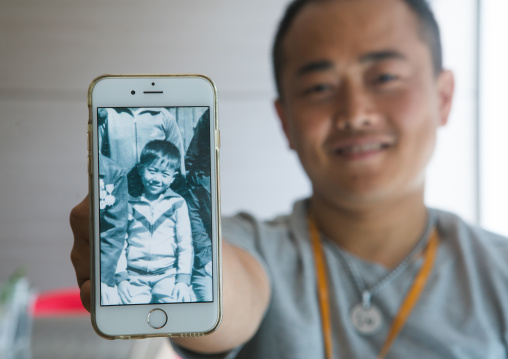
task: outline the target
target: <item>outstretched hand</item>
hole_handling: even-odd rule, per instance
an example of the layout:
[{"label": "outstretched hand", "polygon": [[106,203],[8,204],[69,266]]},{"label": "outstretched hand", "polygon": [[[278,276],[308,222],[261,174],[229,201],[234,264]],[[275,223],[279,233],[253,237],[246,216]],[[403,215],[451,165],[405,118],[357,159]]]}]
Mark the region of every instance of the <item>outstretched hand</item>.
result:
[{"label": "outstretched hand", "polygon": [[90,277],[91,273],[90,268],[89,226],[89,201],[88,196],[74,208],[73,208],[70,214],[70,224],[73,232],[74,242],[71,252],[71,260],[74,267],[79,288],[80,288],[80,295],[83,306],[90,312],[91,299],[90,294]]}]

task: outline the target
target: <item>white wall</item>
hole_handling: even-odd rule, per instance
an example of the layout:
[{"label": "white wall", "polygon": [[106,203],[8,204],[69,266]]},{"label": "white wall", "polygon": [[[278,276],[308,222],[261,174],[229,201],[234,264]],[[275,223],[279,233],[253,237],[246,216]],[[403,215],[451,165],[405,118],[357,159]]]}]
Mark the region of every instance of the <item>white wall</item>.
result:
[{"label": "white wall", "polygon": [[[293,200],[309,193],[309,186],[293,153],[288,150],[272,105],[274,97],[269,51],[276,23],[287,0],[236,1],[232,0],[182,0],[141,2],[136,0],[115,0],[74,2],[62,0],[23,0],[15,1],[0,0],[0,274],[0,282],[19,266],[25,267],[32,282],[40,290],[76,285],[69,257],[72,237],[68,222],[68,211],[87,193],[86,158],[86,92],[89,82],[98,74],[109,73],[204,73],[216,80],[219,96],[222,149],[222,206],[225,215],[244,209],[266,217],[289,210]],[[445,63],[457,71],[457,95],[449,126],[442,131],[435,159],[429,169],[427,197],[429,204],[451,209],[470,219],[474,218],[474,172],[472,138],[474,87],[472,63],[473,41],[464,41],[472,32],[472,0],[435,0],[439,20],[444,24]],[[456,6],[461,8],[461,18],[456,15]]]},{"label": "white wall", "polygon": [[508,23],[505,18],[508,11],[508,2],[504,0],[483,0],[481,12],[481,53],[480,68],[481,80],[480,85],[481,91],[480,104],[481,126],[481,186],[481,223],[488,229],[508,236],[508,151],[507,147],[508,139],[508,116],[506,106],[508,99],[507,85],[508,81],[508,49],[506,37],[508,33]]},{"label": "white wall", "polygon": [[475,128],[477,99],[475,78],[476,54],[475,42],[476,38],[476,0],[435,0],[431,2],[441,29],[441,33],[444,56],[444,66],[454,72],[456,82],[455,95],[448,124],[440,130],[436,151],[428,170],[426,199],[429,205],[455,212],[472,222],[477,222],[476,173],[477,168],[476,157]]},{"label": "white wall", "polygon": [[86,125],[87,119],[86,92],[91,79],[102,73],[204,73],[213,78],[218,88],[222,137],[222,188],[224,213],[232,213],[243,208],[267,215],[287,211],[292,199],[307,192],[306,183],[296,162],[286,147],[271,104],[273,97],[269,52],[271,38],[284,1],[265,0],[252,2],[195,0],[191,2],[183,0],[141,2],[134,0],[118,0],[75,2],[53,0],[41,2],[34,0],[8,1],[0,0],[0,228],[0,282],[20,266],[26,268],[33,283],[40,289],[75,285],[74,273],[69,260],[72,238],[68,222],[69,210],[87,193],[86,158]]}]

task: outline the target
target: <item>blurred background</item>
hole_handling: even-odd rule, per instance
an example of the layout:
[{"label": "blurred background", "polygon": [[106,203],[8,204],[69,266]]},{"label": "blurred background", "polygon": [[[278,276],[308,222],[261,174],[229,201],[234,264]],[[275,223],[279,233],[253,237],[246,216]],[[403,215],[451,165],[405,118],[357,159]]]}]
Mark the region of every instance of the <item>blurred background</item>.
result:
[{"label": "blurred background", "polygon": [[[83,2],[60,0],[0,0],[0,283],[18,268],[23,268],[33,288],[39,292],[76,286],[69,257],[73,237],[68,222],[69,211],[87,194],[86,158],[87,88],[94,77],[107,73],[203,73],[215,80],[219,96],[219,116],[222,145],[221,160],[222,202],[223,216],[244,210],[265,218],[290,211],[293,201],[310,194],[310,187],[295,156],[288,148],[273,107],[275,92],[271,72],[270,49],[277,22],[287,2],[283,0],[236,1],[232,0],[158,0],[141,2],[136,0],[94,0]],[[504,36],[508,31],[508,25],[503,17],[508,11],[507,0],[435,0],[431,2],[441,26],[445,66],[455,71],[457,88],[449,124],[440,131],[437,149],[428,171],[427,204],[453,211],[471,221],[508,236],[508,186],[506,86],[508,82],[508,52]]]}]

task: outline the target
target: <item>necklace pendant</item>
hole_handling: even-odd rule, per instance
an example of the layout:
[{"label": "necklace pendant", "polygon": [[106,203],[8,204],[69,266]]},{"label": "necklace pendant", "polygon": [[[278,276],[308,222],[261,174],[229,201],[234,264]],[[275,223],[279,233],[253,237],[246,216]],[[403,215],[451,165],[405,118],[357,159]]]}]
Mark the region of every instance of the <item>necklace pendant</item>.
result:
[{"label": "necklace pendant", "polygon": [[356,330],[362,335],[368,336],[376,333],[380,330],[383,321],[381,313],[379,309],[374,305],[370,303],[367,307],[362,303],[357,303],[352,309],[350,314],[352,323]]}]

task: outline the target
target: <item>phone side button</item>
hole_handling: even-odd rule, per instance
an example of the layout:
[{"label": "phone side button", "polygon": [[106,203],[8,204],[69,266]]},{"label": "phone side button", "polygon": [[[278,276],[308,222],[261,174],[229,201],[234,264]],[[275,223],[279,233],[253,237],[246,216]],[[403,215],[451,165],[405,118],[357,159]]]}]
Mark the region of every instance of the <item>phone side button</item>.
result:
[{"label": "phone side button", "polygon": [[161,309],[153,309],[148,313],[147,317],[147,321],[150,326],[155,329],[159,329],[163,328],[166,324],[168,319],[167,316],[166,312]]}]

